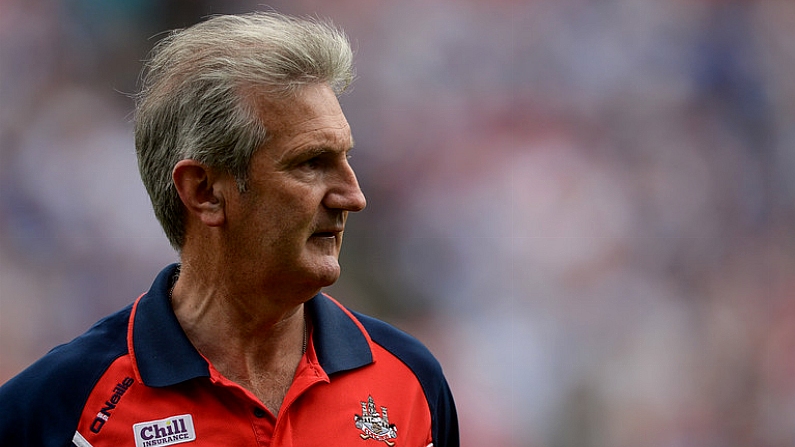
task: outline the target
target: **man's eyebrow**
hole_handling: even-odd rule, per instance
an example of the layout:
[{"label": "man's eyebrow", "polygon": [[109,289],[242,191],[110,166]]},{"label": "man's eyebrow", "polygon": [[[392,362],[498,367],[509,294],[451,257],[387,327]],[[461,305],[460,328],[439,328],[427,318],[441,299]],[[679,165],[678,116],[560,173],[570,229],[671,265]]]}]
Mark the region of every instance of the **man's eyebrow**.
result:
[{"label": "man's eyebrow", "polygon": [[341,146],[338,148],[332,145],[327,145],[321,144],[314,146],[308,147],[301,151],[304,155],[309,156],[317,156],[329,153],[337,153],[341,152],[346,154],[354,148],[355,143],[352,137],[351,142],[347,147]]},{"label": "man's eyebrow", "polygon": [[340,153],[347,154],[352,148],[352,146],[341,149],[327,145],[319,144],[287,152],[277,159],[273,157],[271,157],[275,162],[281,165],[286,165],[330,154],[336,154]]}]

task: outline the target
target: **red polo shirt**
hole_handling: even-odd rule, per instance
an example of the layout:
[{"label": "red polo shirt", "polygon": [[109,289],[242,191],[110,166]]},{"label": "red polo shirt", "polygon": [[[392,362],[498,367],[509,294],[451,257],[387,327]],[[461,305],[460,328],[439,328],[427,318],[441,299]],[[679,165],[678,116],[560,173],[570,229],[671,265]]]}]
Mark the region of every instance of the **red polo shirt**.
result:
[{"label": "red polo shirt", "polygon": [[221,375],[190,343],[173,313],[166,294],[176,268],[173,264],[160,273],[149,292],[125,309],[105,319],[73,341],[56,349],[0,388],[0,445],[151,447],[177,445],[188,447],[215,446],[346,446],[459,446],[454,402],[439,365],[427,349],[411,337],[382,322],[349,311],[328,296],[320,294],[305,304],[313,329],[305,352],[278,415],[272,414],[253,394]]}]

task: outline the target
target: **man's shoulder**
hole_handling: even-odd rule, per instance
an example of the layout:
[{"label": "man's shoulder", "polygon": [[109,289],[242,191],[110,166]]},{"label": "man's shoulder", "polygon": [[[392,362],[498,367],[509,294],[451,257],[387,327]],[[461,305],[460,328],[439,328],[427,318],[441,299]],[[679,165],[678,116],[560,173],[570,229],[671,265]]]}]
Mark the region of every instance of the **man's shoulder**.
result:
[{"label": "man's shoulder", "polygon": [[368,333],[372,341],[385,349],[404,363],[416,376],[425,394],[431,414],[433,423],[432,429],[433,445],[454,447],[459,445],[457,415],[454,400],[440,363],[426,346],[416,338],[401,330],[383,321],[357,313],[353,313]]},{"label": "man's shoulder", "polygon": [[422,382],[428,381],[432,382],[440,380],[443,376],[442,368],[439,362],[429,349],[423,343],[413,336],[382,320],[356,312],[352,312],[364,327],[373,342],[382,347],[406,364]]},{"label": "man's shoulder", "polygon": [[130,306],[101,320],[87,331],[73,340],[55,348],[0,387],[0,445],[10,440],[31,440],[30,436],[38,436],[37,432],[57,433],[71,436],[83,406],[94,385],[114,360],[127,353],[127,326],[131,310]]}]

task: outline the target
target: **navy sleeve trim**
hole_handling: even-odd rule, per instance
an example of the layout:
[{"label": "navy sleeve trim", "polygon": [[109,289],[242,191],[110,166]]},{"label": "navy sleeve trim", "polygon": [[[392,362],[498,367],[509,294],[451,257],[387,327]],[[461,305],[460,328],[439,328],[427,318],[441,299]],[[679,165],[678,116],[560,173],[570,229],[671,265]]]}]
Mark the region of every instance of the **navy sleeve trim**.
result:
[{"label": "navy sleeve trim", "polygon": [[118,358],[127,353],[127,328],[131,306],[101,320],[85,333],[68,343],[55,348],[35,363],[0,387],[0,445],[70,446],[84,406],[94,386],[111,364]]},{"label": "navy sleeve trim", "polygon": [[457,414],[452,394],[442,371],[441,365],[429,350],[414,337],[382,321],[357,313],[353,313],[368,332],[372,340],[397,357],[413,371],[421,384],[431,411],[432,423],[432,434],[434,447],[459,447],[459,435]]}]

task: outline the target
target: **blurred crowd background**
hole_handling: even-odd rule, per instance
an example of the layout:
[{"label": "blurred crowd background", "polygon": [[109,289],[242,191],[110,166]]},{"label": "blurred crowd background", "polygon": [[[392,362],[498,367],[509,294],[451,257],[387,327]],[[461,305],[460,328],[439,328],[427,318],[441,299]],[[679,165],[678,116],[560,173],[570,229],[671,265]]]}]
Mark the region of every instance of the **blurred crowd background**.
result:
[{"label": "blurred crowd background", "polygon": [[286,13],[327,17],[346,30],[356,49],[358,80],[341,100],[357,141],[353,164],[369,202],[368,210],[350,218],[343,254],[343,278],[327,292],[354,308],[383,318],[421,338],[440,358],[457,398],[464,447],[795,446],[795,2],[788,0],[405,0],[400,2],[293,0],[0,0],[0,384],[57,344],[70,340],[99,318],[129,303],[148,288],[157,271],[176,258],[155,220],[137,173],[131,127],[134,94],[142,59],[165,30],[189,25],[208,15],[273,8]]}]

